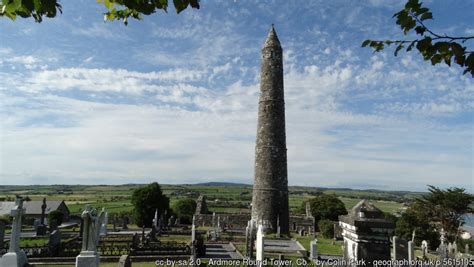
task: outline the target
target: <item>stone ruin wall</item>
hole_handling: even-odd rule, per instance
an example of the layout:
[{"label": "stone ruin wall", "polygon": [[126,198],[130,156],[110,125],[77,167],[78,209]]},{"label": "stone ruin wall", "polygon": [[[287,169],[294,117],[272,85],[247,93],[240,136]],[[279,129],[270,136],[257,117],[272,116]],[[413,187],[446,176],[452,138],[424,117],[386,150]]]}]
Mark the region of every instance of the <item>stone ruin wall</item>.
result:
[{"label": "stone ruin wall", "polygon": [[[251,219],[251,214],[215,214],[215,223],[217,224],[218,217],[220,217],[220,222],[221,226],[230,225],[234,228],[239,229],[245,229],[249,220]],[[290,231],[297,231],[303,228],[305,231],[309,232],[314,225],[313,218],[304,216],[290,216]],[[203,226],[208,227],[212,226],[212,222],[213,214],[195,214],[195,222],[196,226]]]}]

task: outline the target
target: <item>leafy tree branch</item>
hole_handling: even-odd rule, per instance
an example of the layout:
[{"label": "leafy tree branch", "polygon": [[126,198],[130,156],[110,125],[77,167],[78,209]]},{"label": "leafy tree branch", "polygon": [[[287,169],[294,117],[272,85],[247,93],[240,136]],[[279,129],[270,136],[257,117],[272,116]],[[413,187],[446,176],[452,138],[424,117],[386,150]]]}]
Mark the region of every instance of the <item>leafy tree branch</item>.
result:
[{"label": "leafy tree branch", "polygon": [[[109,21],[118,20],[122,20],[126,26],[130,17],[139,20],[143,18],[143,15],[149,15],[155,13],[158,9],[167,12],[168,4],[168,0],[97,0],[97,2],[104,5],[108,11],[104,13],[104,20]],[[58,0],[0,0],[0,17],[7,17],[12,20],[16,20],[17,16],[24,18],[32,17],[36,22],[41,23],[44,17],[52,18],[56,16],[58,12],[62,14],[62,7]],[[189,6],[199,9],[199,0],[172,0],[177,13],[179,13]]]},{"label": "leafy tree branch", "polygon": [[407,53],[415,47],[426,61],[430,60],[433,66],[442,62],[450,66],[452,61],[464,69],[463,74],[470,73],[474,78],[474,52],[468,49],[464,44],[468,41],[474,39],[474,36],[456,36],[442,35],[434,32],[425,25],[424,21],[433,19],[432,12],[427,8],[422,6],[422,3],[417,0],[408,0],[403,10],[395,13],[393,17],[396,18],[396,23],[403,31],[406,36],[412,29],[420,38],[409,40],[366,40],[362,43],[362,47],[368,46],[373,48],[375,53],[381,51],[387,46],[393,45],[397,46],[393,55],[397,56],[399,51],[405,48]]}]

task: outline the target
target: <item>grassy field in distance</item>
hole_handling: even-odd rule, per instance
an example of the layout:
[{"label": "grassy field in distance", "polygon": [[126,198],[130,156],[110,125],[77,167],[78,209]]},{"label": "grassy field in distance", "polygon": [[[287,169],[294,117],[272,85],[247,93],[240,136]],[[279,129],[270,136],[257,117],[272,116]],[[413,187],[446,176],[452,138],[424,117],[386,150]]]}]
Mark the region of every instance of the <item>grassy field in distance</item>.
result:
[{"label": "grassy field in distance", "polygon": [[[62,185],[0,186],[0,201],[13,201],[15,195],[27,196],[33,200],[41,200],[45,197],[49,200],[65,200],[72,214],[79,214],[87,203],[97,208],[105,207],[111,213],[128,212],[132,210],[131,197],[133,191],[144,185],[130,184],[124,185]],[[207,203],[210,211],[220,213],[242,213],[249,212],[249,204],[251,203],[252,191],[252,185],[210,183],[206,184],[161,185],[163,191],[170,199],[171,204],[183,197],[196,199],[200,194],[205,194],[207,198]],[[293,186],[289,188],[289,203],[292,214],[301,208],[302,203],[320,193],[335,194],[343,201],[347,209],[351,208],[359,201],[364,198],[371,200],[375,205],[383,211],[392,213],[402,207],[404,201],[408,201],[423,193],[405,192],[398,192],[371,190],[331,189],[309,187]]]}]

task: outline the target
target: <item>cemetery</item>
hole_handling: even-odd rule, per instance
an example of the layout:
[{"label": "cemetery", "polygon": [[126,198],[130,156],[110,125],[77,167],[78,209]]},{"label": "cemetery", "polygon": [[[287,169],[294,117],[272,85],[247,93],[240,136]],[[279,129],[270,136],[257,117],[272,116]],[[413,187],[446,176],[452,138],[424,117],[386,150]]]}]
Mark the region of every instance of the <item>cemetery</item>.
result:
[{"label": "cemetery", "polygon": [[443,190],[430,185],[427,193],[393,192],[301,187],[288,187],[288,177],[283,62],[283,49],[273,23],[261,49],[260,90],[258,106],[253,185],[228,184],[220,185],[160,185],[156,182],[146,185],[137,184],[123,185],[27,187],[0,186],[0,267],[57,266],[91,267],[118,266],[122,267],[161,266],[328,266],[466,267],[474,265],[474,242],[470,233],[462,227],[464,214],[472,212],[473,196],[458,188]]}]

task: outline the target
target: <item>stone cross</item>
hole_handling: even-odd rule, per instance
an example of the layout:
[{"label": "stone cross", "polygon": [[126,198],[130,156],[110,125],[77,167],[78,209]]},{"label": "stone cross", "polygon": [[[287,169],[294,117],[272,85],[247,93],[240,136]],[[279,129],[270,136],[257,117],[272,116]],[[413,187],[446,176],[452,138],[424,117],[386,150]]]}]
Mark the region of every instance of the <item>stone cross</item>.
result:
[{"label": "stone cross", "polygon": [[440,232],[440,240],[441,244],[445,244],[446,240],[444,228],[442,228]]},{"label": "stone cross", "polygon": [[100,257],[97,252],[97,247],[99,243],[100,235],[100,229],[105,219],[105,208],[98,214],[96,209],[92,208],[90,205],[86,205],[85,210],[82,212],[81,217],[83,221],[82,248],[80,254],[76,258],[76,267],[98,267],[99,265]]},{"label": "stone cross", "polygon": [[10,214],[13,219],[12,224],[12,228],[10,242],[10,246],[8,251],[0,260],[0,266],[23,266],[27,264],[28,260],[24,251],[20,250],[21,221],[22,216],[26,210],[23,207],[23,198],[17,196],[15,206],[11,211]]},{"label": "stone cross", "polygon": [[12,209],[10,214],[13,219],[12,223],[12,227],[10,243],[9,252],[19,252],[20,250],[20,241],[21,227],[21,223],[22,215],[24,214],[25,210],[23,207],[23,199],[21,198],[17,198],[16,201],[16,206]]},{"label": "stone cross", "polygon": [[0,221],[0,248],[1,250],[4,246],[4,242],[5,230],[5,224],[1,219]]},{"label": "stone cross", "polygon": [[313,260],[317,260],[318,256],[317,247],[317,239],[313,239],[315,240],[311,241],[310,246],[310,259]]},{"label": "stone cross", "polygon": [[257,266],[263,266],[263,261],[265,257],[264,252],[264,236],[263,225],[259,223],[256,236],[256,256]]},{"label": "stone cross", "polygon": [[41,208],[42,211],[41,216],[40,224],[43,225],[45,224],[45,211],[47,207],[46,200],[46,198],[43,198],[43,202]]}]

